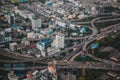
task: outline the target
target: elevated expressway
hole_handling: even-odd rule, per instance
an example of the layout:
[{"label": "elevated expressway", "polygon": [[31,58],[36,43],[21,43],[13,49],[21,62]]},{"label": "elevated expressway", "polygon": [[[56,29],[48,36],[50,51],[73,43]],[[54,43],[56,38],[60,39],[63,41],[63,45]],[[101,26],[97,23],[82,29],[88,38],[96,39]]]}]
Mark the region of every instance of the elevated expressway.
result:
[{"label": "elevated expressway", "polygon": [[[120,65],[117,64],[114,64],[114,67],[113,64],[107,64],[102,62],[90,62],[88,65],[87,63],[83,63],[83,62],[70,62],[69,60],[68,62],[64,62],[64,61],[56,61],[56,67],[57,69],[72,69],[73,68],[73,69],[82,69],[83,67],[87,69],[117,70],[116,71],[120,71],[120,68],[119,67],[120,67]],[[46,64],[46,65],[42,65],[42,63],[39,62],[39,63],[37,62],[37,64],[39,64],[40,63],[41,65],[34,65],[34,66],[32,65],[33,63],[31,64],[31,66],[27,66],[26,64],[25,67],[22,67],[22,68],[21,67],[11,67],[12,70],[26,70],[26,69],[31,69],[34,68],[34,69],[44,69],[47,68],[47,63],[44,62],[44,64]],[[8,61],[8,62],[4,62],[4,63],[15,64],[18,62]],[[5,69],[4,66],[1,66],[0,69],[3,70]],[[21,63],[20,61],[18,63]],[[34,64],[36,63],[34,62]],[[23,61],[22,62],[23,63]],[[2,61],[3,62],[3,61]]]},{"label": "elevated expressway", "polygon": [[[100,20],[100,19],[109,18],[113,16],[100,17],[96,18],[91,21],[92,31],[94,32],[87,38],[89,40],[85,41],[85,43],[83,44],[83,46],[82,46],[83,48],[82,48],[83,51],[85,51],[85,52],[87,51],[86,49],[88,45],[87,45],[88,43],[90,44],[91,43],[96,40],[99,39],[101,36],[99,36],[99,35],[103,34],[105,31],[110,30],[114,26],[114,27],[117,26],[118,28],[119,24],[113,25],[106,28],[101,29],[102,30],[102,33],[99,34],[97,34],[98,33],[98,31],[95,25],[94,25],[96,21]],[[73,53],[71,53],[63,58],[65,60],[73,61],[75,57],[79,56],[81,54],[82,51],[79,52],[78,51],[73,51]],[[110,20],[105,20],[103,21],[104,22],[104,21],[113,21],[117,19],[110,19]],[[109,33],[105,35],[104,33],[104,36],[108,35]],[[95,37],[93,37],[94,35]],[[97,36],[99,36],[98,38]],[[111,33],[111,31],[110,32]],[[96,38],[97,37],[97,39]],[[100,31],[101,32],[101,31]],[[103,36],[103,35],[102,36]]]},{"label": "elevated expressway", "polygon": [[[116,70],[120,70],[119,65],[120,65],[119,63],[115,63],[114,65],[114,69],[111,65],[112,65],[112,63],[108,64],[103,62],[91,62],[91,64],[87,64],[80,62],[70,62],[72,61],[65,62],[61,60],[62,61],[57,61],[57,64],[56,64],[58,68],[74,68],[81,69],[83,67],[91,69],[103,69],[112,70],[112,69]],[[49,56],[39,59],[34,59],[36,58],[26,56],[20,55],[16,53],[11,52],[3,50],[4,49],[0,49],[0,54],[3,55],[10,57],[14,59],[17,59],[17,63],[18,62],[21,62],[18,60],[22,60],[22,62],[31,62],[38,63],[42,63],[41,59],[42,60],[55,56],[56,54],[59,55],[62,53],[70,50],[77,47],[80,47],[84,44],[77,44],[77,45],[67,48],[66,47],[63,51],[55,53]],[[115,31],[114,30],[120,31],[120,27],[118,27],[120,24],[116,24],[118,25],[114,25],[109,27],[105,29],[99,34],[96,33],[98,32],[94,33],[97,35],[94,37],[93,36],[86,41],[85,42],[84,46],[82,47],[83,51],[86,51],[87,50],[87,46],[92,42],[98,39],[102,36],[106,36],[110,35],[108,34]],[[95,19],[90,22],[92,26],[92,28],[97,30],[94,25],[94,22],[97,20]],[[73,55],[74,57],[73,53],[71,57],[71,54],[69,58],[67,57],[64,59],[70,59]],[[119,18],[115,19],[110,19],[110,21],[115,20],[119,20]],[[29,69],[33,67],[33,66],[31,67],[27,67],[23,69]],[[39,66],[34,66],[34,68],[42,68]],[[15,61],[11,62],[13,61],[9,61],[7,62],[12,63],[16,62],[16,60]],[[77,53],[78,53],[78,51],[74,51],[76,52],[73,51],[74,54]],[[108,21],[109,21],[109,20],[105,20],[101,22]],[[46,64],[49,62],[42,62]],[[4,60],[0,62],[5,62]],[[99,19],[98,17],[97,19]],[[84,24],[86,24],[85,22]],[[1,67],[0,69],[2,69]],[[106,31],[108,32],[105,32]],[[96,65],[97,64],[99,65]]]},{"label": "elevated expressway", "polygon": [[[103,62],[91,62],[90,64],[86,64],[81,62],[76,62],[72,61],[74,62],[68,61],[69,62],[59,61],[55,61],[57,62],[56,66],[57,64],[57,68],[70,68],[81,69],[83,67],[90,69],[98,69],[113,70],[120,70],[119,66],[120,68],[120,63],[114,63],[114,67],[110,65],[113,65],[113,63],[108,63],[110,64]],[[99,35],[93,38],[89,41],[86,43],[86,47],[87,49],[87,45],[94,41],[98,39],[102,36],[106,36],[104,35],[108,36],[109,33],[114,31],[115,30],[120,31],[120,27],[117,26],[120,26],[120,24],[117,24],[113,26],[109,26],[111,27],[104,29],[108,31],[109,32],[101,32],[100,34],[96,34]],[[37,63],[41,63],[43,62],[39,60],[35,60],[27,59],[29,60],[24,59],[23,58],[22,63],[25,62],[32,62]],[[39,66],[34,66],[34,68],[40,69],[38,68],[44,68]],[[16,63],[18,61],[13,61],[11,62],[9,60],[8,63]],[[33,67],[32,65],[32,67],[27,67],[22,69],[29,69]],[[44,64],[46,64],[48,63],[43,61]],[[2,62],[6,62],[8,61],[0,61]],[[20,62],[19,59],[18,62]],[[44,57],[47,58],[49,57]],[[85,50],[84,48],[83,50]]]},{"label": "elevated expressway", "polygon": [[[91,36],[87,41],[86,40],[82,47],[82,50],[86,53],[87,51],[88,46],[93,42],[101,38],[101,37],[105,37],[110,36],[108,35],[112,33],[117,34],[113,31],[117,30],[115,31],[118,32],[120,31],[120,23],[118,24],[116,24],[103,29],[102,30],[100,34],[96,34],[95,36]],[[80,55],[82,51],[78,52],[74,52],[73,54],[65,56],[68,57],[64,60],[73,61],[74,59],[74,58]],[[90,57],[96,60],[104,62],[107,61],[106,64],[108,61],[109,60],[104,60],[103,58],[103,60],[98,58],[96,58],[93,56],[89,54],[86,54],[85,55]],[[93,23],[93,25],[94,25],[94,24]],[[110,62],[111,61],[109,61],[109,62]]]},{"label": "elevated expressway", "polygon": [[[81,46],[81,44],[77,44],[78,45],[72,46],[73,47],[65,48],[65,50],[61,51],[61,52],[55,53],[52,55],[48,56],[51,57],[54,56],[55,54],[58,54],[58,55],[64,52],[66,52],[66,51],[70,50],[76,47],[78,47]],[[27,59],[27,56],[23,56],[18,54],[18,53],[16,53],[15,54],[11,52],[8,52],[13,54],[8,55],[6,54],[6,56],[10,56],[10,55],[13,55],[11,57],[15,58],[15,59],[21,59],[23,57]],[[97,20],[101,19],[101,18],[96,18],[91,21],[92,28],[91,28],[93,31],[94,34],[97,34],[97,29],[95,28],[94,23]],[[74,40],[77,40],[77,39],[82,39],[83,37],[79,37],[79,38],[66,38],[66,39],[74,39]],[[28,57],[29,59],[33,59],[32,57]],[[18,40],[13,40],[13,41],[19,41],[19,39]],[[34,39],[31,39],[32,42]],[[39,39],[35,39],[35,40],[39,40]],[[2,54],[2,55],[5,55],[5,54]],[[94,29],[96,29],[95,31]],[[88,38],[88,36],[86,38]],[[3,52],[1,51],[1,53]],[[104,17],[101,17],[104,18]],[[45,57],[48,58],[48,57]],[[21,41],[21,40],[20,40]],[[7,52],[6,53],[7,53]],[[17,57],[18,56],[18,57]],[[21,56],[21,57],[20,56]]]}]

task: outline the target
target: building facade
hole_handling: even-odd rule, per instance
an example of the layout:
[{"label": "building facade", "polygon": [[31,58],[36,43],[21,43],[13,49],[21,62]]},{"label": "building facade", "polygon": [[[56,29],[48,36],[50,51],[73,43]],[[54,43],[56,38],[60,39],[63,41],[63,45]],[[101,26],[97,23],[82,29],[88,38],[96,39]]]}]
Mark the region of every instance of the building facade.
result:
[{"label": "building facade", "polygon": [[43,42],[37,42],[36,44],[36,48],[40,50],[41,52],[41,54],[44,58],[46,56],[45,51],[45,43]]},{"label": "building facade", "polygon": [[32,28],[33,30],[38,31],[41,26],[41,19],[33,19],[31,20],[32,24]]},{"label": "building facade", "polygon": [[15,24],[15,15],[13,14],[8,14],[4,16],[6,17],[9,24]]},{"label": "building facade", "polygon": [[53,41],[52,46],[54,46],[56,48],[64,48],[64,38],[65,38],[64,34],[60,33],[58,33],[57,35],[56,33],[55,39]]}]

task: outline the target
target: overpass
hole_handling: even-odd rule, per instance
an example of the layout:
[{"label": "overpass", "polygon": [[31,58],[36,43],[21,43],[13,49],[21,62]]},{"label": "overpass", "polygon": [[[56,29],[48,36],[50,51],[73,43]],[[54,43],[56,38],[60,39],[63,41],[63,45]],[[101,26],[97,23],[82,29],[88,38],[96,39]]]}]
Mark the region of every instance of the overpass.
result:
[{"label": "overpass", "polygon": [[[57,68],[70,68],[81,69],[83,67],[90,69],[99,69],[114,70],[120,70],[119,65],[115,65],[113,69],[113,66],[110,65],[113,63],[109,64],[108,64],[100,62],[91,62],[90,64],[86,64],[81,62],[72,62],[68,61],[68,62],[61,61],[57,61]],[[40,62],[40,60],[42,60],[52,57],[57,54],[58,55],[60,55],[62,53],[72,49],[76,47],[81,47],[81,44],[77,44],[77,45],[67,48],[64,48],[66,49],[60,52],[56,53],[55,53],[51,55],[44,58],[38,59],[34,59],[33,57],[23,56],[19,55],[19,54],[6,51],[5,51],[1,49],[0,50],[1,50],[1,54],[4,55],[11,57],[15,59],[19,59],[24,61],[22,62],[27,61],[36,62]],[[111,27],[103,30],[104,32],[101,32],[100,34],[94,33],[97,34],[96,37],[93,37],[86,42],[84,47],[83,48],[84,51],[88,50],[86,49],[89,44],[94,41],[98,39],[102,36],[106,36],[107,35],[115,30],[120,30],[120,27],[112,26]],[[93,20],[91,21],[93,22],[90,22],[93,28],[97,28],[94,26],[94,22],[97,20],[95,19]],[[17,68],[20,69],[29,69],[33,67],[33,66],[31,67],[21,68]],[[34,67],[38,69],[42,67],[39,66],[34,66]],[[114,20],[119,20],[119,18],[115,19]],[[110,20],[104,20],[103,22],[105,21],[109,21]],[[48,63],[46,62],[42,62],[46,64]],[[75,52],[77,51],[73,52],[73,53],[77,53]],[[112,20],[114,19],[111,19],[110,21]],[[104,31],[109,31],[107,32]],[[70,57],[71,59],[71,54]],[[69,59],[68,56],[67,58]],[[119,26],[118,24],[117,26]],[[73,54],[72,55],[73,57]]]},{"label": "overpass", "polygon": [[[86,53],[87,49],[87,48],[89,45],[90,44],[95,41],[99,39],[104,36],[105,37],[106,37],[112,32],[114,32],[114,30],[119,31],[120,31],[120,26],[119,28],[120,24],[117,24],[113,25],[103,29],[102,30],[100,34],[96,34],[96,36],[90,38],[86,41],[82,47],[83,51],[85,51],[86,54],[85,55],[90,57],[94,59],[95,60],[106,63],[108,64],[114,62],[109,60],[103,59],[101,59],[94,56],[90,54],[88,54]],[[79,56],[82,52],[82,51],[79,52],[75,53],[77,52],[73,52],[73,54],[70,54],[65,57],[66,59],[66,60],[70,61],[74,61],[75,57]],[[95,28],[94,22],[95,20],[92,21],[92,26]],[[97,17],[96,21],[98,19]],[[104,32],[108,31],[107,32],[107,33]],[[68,58],[69,58],[69,59],[68,60]]]},{"label": "overpass", "polygon": [[[120,71],[120,64],[118,65],[107,64],[102,62],[90,62],[89,64],[87,63],[79,62],[75,62],[67,61],[69,62],[60,61],[56,61],[56,68],[59,69],[73,69],[71,68],[76,69],[82,69],[83,67],[87,69],[92,69],[107,70],[113,70]],[[43,65],[40,63],[41,65],[33,65],[32,66],[33,62],[30,66],[27,66],[25,63],[25,67],[10,67],[10,69],[15,70],[26,70],[34,68],[35,69],[43,69],[47,68],[47,66],[48,63],[43,63],[46,64],[46,65]],[[0,66],[0,69],[5,70],[5,67],[4,66]],[[13,63],[11,63],[11,65],[17,63],[15,62]],[[38,62],[37,64],[39,64]],[[35,61],[34,63],[35,64]]]},{"label": "overpass", "polygon": [[[104,31],[102,32],[101,33],[96,35],[96,37],[93,37],[87,41],[83,47],[83,50],[86,51],[86,47],[92,42],[100,38],[100,37],[108,35],[110,33],[115,30],[119,30],[120,28],[119,27],[115,27],[115,26],[119,26],[119,24],[117,24],[112,26],[105,28],[107,29],[102,30]],[[18,59],[29,60],[33,59],[34,61],[35,58],[21,55],[18,53],[9,52],[2,49],[1,50],[0,48],[1,52],[0,54],[3,55],[10,57],[14,59]],[[46,59],[50,57],[53,57],[55,55],[59,55],[64,52],[68,51],[76,47],[80,47],[81,45],[82,44],[77,44],[77,45],[67,48],[66,48],[62,51],[61,52],[53,53],[52,55],[39,59],[40,60]],[[93,25],[94,27],[94,24]],[[105,32],[106,31],[108,32]]]}]

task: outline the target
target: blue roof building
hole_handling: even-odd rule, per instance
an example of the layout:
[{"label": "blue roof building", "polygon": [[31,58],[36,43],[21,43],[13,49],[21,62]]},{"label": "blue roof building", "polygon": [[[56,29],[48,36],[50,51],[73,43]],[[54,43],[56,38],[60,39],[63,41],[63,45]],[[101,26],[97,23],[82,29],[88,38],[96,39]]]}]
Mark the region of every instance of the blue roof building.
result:
[{"label": "blue roof building", "polygon": [[86,27],[82,27],[81,30],[81,32],[87,32]]},{"label": "blue roof building", "polygon": [[46,47],[47,46],[52,42],[52,39],[50,38],[45,38],[41,40],[44,44],[45,42]]},{"label": "blue roof building", "polygon": [[52,2],[48,1],[47,4],[48,6],[52,6],[54,4]]},{"label": "blue roof building", "polygon": [[94,49],[98,48],[99,43],[98,45],[98,43],[93,43],[95,44],[91,44],[91,48]]},{"label": "blue roof building", "polygon": [[45,43],[43,42],[37,42],[37,48],[42,51],[43,50],[45,49]]},{"label": "blue roof building", "polygon": [[23,28],[21,26],[13,25],[10,27],[14,29],[18,29]]},{"label": "blue roof building", "polygon": [[51,29],[46,33],[48,34],[52,34],[53,33],[53,29]]}]

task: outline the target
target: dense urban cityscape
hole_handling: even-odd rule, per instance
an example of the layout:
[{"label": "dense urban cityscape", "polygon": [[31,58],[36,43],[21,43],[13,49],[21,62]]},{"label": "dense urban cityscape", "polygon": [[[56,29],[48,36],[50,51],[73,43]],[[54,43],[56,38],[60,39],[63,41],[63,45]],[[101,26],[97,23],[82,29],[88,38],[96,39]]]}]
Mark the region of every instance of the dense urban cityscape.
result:
[{"label": "dense urban cityscape", "polygon": [[120,22],[120,0],[0,0],[0,80],[120,80]]}]

